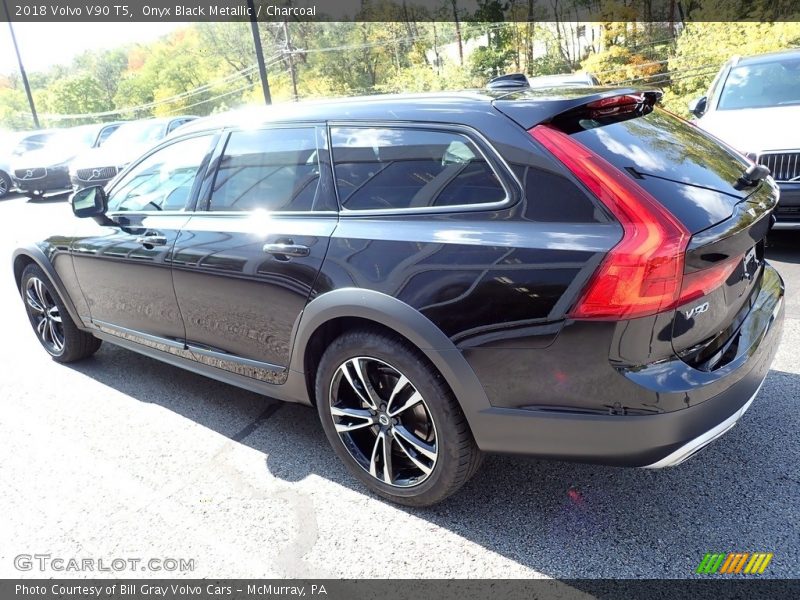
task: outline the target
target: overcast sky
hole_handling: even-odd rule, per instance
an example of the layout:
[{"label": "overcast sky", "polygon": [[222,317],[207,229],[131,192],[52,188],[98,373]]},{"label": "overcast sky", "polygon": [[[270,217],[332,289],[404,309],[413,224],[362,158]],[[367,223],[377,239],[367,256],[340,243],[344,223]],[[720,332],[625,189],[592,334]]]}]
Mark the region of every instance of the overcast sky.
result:
[{"label": "overcast sky", "polygon": [[[155,23],[26,23],[14,23],[14,30],[25,67],[30,72],[44,69],[54,64],[68,64],[74,56],[88,49],[106,49],[133,42],[147,42],[186,24],[161,22]],[[0,22],[0,74],[19,71],[7,23]]]}]

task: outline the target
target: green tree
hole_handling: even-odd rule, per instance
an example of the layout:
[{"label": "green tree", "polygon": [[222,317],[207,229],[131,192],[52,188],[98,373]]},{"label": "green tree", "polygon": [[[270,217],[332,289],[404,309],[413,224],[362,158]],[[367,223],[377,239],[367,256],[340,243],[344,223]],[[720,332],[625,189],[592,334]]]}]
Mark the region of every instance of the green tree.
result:
[{"label": "green tree", "polygon": [[27,129],[32,127],[32,118],[30,114],[29,107],[25,94],[23,90],[15,86],[13,82],[0,82],[0,128],[5,128],[13,130]]},{"label": "green tree", "polygon": [[102,101],[106,106],[113,107],[116,94],[121,75],[128,67],[128,53],[124,47],[110,50],[95,52],[86,52],[76,57],[73,63],[73,68],[93,75],[102,91]]},{"label": "green tree", "polygon": [[[71,77],[60,79],[48,85],[43,96],[43,102],[39,104],[41,111],[47,114],[56,115],[87,114],[106,111],[114,108],[106,97],[104,88],[98,78],[87,72],[79,72]],[[72,119],[67,124],[74,125],[94,122],[94,118]],[[49,119],[53,124],[64,125],[56,119]]]}]

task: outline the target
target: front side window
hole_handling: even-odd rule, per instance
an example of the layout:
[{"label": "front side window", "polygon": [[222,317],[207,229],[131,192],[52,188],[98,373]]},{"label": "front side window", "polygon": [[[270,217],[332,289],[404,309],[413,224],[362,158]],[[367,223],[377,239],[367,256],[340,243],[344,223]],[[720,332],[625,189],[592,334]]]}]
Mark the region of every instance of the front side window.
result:
[{"label": "front side window", "polygon": [[425,209],[500,203],[507,198],[506,192],[494,170],[474,143],[467,137],[459,133],[410,128],[334,127],[331,131],[334,166],[340,202],[343,210]]},{"label": "front side window", "polygon": [[317,136],[315,127],[298,128],[278,128],[250,131],[234,131],[227,142],[213,186],[209,209],[213,211],[250,211],[259,209],[267,211],[310,211],[313,207],[320,178],[319,154],[317,146]]},{"label": "front side window", "polygon": [[156,151],[143,160],[127,173],[113,189],[109,197],[109,211],[150,211],[183,210],[189,201],[194,181],[206,155],[210,149],[213,136],[209,134],[180,140]]}]

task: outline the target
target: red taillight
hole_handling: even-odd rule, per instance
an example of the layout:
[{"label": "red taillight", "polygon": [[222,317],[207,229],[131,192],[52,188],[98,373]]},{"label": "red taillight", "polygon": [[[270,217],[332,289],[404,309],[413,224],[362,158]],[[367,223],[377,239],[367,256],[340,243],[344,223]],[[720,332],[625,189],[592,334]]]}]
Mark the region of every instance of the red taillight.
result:
[{"label": "red taillight", "polygon": [[602,202],[623,226],[623,238],[608,254],[586,286],[580,299],[571,312],[571,317],[585,319],[626,319],[647,316],[673,309],[680,304],[685,252],[690,236],[684,226],[633,180],[602,158],[561,131],[545,125],[540,125],[530,130],[531,135],[544,146],[557,158]]},{"label": "red taillight", "polygon": [[643,94],[625,94],[605,98],[585,104],[585,106],[589,111],[590,118],[600,118],[623,114],[636,111],[640,105],[645,102],[645,98]]},{"label": "red taillight", "polygon": [[687,303],[702,297],[723,285],[741,263],[744,257],[738,256],[720,262],[709,268],[684,275],[682,287],[679,302],[680,305]]}]

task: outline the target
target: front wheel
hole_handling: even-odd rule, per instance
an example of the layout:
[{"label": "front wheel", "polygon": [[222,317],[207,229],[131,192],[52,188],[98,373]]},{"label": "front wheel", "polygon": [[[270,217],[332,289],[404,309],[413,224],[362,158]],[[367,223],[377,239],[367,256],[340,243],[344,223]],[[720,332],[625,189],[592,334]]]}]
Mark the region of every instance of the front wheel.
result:
[{"label": "front wheel", "polygon": [[40,343],[56,362],[67,363],[77,361],[92,355],[99,349],[102,341],[79,329],[71,318],[49,278],[38,265],[29,264],[22,273],[21,290],[29,320]]},{"label": "front wheel", "polygon": [[8,174],[3,171],[0,171],[0,199],[1,199],[8,195],[12,187],[12,181]]},{"label": "front wheel", "polygon": [[319,364],[316,382],[317,406],[324,429],[331,445],[353,474],[375,492],[391,501],[410,506],[427,506],[441,501],[461,488],[477,470],[481,457],[460,407],[442,377],[420,352],[400,337],[368,330],[359,330],[343,334],[328,347]]}]

